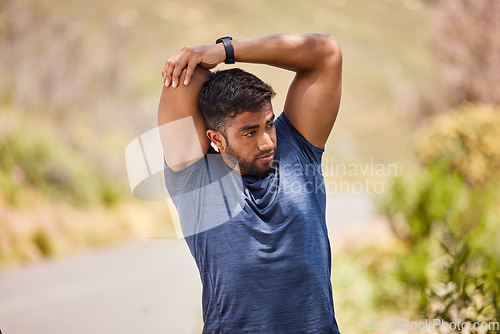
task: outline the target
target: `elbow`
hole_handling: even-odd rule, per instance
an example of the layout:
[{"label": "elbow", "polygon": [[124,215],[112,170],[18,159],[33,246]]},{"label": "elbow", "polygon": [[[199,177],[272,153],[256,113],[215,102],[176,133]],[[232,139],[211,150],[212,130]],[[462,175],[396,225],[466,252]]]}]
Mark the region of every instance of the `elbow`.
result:
[{"label": "elbow", "polygon": [[303,51],[307,58],[305,58],[304,63],[308,65],[307,71],[321,71],[330,70],[335,71],[342,67],[342,54],[339,42],[333,35],[321,34],[308,34],[303,37],[302,44],[298,48]]},{"label": "elbow", "polygon": [[320,53],[321,63],[323,67],[330,68],[337,68],[341,67],[342,63],[342,53],[340,45],[336,37],[332,35],[321,35],[321,39],[320,44],[321,42]]}]

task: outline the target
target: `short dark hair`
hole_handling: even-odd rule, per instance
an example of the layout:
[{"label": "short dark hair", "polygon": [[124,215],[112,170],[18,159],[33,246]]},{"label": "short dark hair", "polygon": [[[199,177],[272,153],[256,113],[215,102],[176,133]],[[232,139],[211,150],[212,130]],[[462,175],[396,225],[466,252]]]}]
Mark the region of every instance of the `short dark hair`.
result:
[{"label": "short dark hair", "polygon": [[271,86],[265,83],[256,76],[241,69],[236,68],[234,69],[218,71],[212,74],[209,80],[205,82],[202,87],[199,99],[199,106],[204,117],[207,128],[221,132],[225,137],[228,119],[247,111],[258,112],[276,95]]}]

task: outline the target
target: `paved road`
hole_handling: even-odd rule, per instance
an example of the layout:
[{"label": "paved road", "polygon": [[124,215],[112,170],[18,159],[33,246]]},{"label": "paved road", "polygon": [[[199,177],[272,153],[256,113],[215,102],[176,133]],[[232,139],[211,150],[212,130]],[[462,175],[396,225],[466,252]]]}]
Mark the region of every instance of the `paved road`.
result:
[{"label": "paved road", "polygon": [[180,240],[149,240],[142,243],[96,251],[66,260],[47,262],[16,270],[8,271],[0,275],[0,328],[4,334],[81,334],[85,333],[110,334],[200,333],[202,324],[201,309],[201,284],[195,264],[184,241]]},{"label": "paved road", "polygon": [[[90,334],[126,334],[130,333],[153,334],[183,334],[200,333],[202,325],[201,306],[201,284],[195,264],[184,240],[158,240],[150,239],[140,243],[92,252],[61,261],[50,261],[18,269],[0,273],[0,328],[4,334]],[[350,231],[354,222],[363,222],[373,215],[373,207],[370,197],[365,195],[335,195],[328,198],[328,214],[329,230],[334,243],[336,232],[346,228]]]}]

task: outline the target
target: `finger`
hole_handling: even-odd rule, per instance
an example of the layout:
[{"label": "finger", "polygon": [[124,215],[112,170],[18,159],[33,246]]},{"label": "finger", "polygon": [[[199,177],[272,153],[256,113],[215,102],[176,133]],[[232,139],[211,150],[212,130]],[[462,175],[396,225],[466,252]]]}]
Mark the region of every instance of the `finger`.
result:
[{"label": "finger", "polygon": [[167,75],[166,75],[169,59],[165,64],[165,65],[162,71],[162,81],[165,85],[166,87],[167,85],[167,81],[166,83]]},{"label": "finger", "polygon": [[165,70],[163,70],[162,73],[162,83],[166,85],[166,77]]},{"label": "finger", "polygon": [[162,79],[165,86],[168,87],[170,83],[170,79],[168,75],[167,76],[168,66],[168,62],[167,62],[162,72]]},{"label": "finger", "polygon": [[174,56],[168,60],[164,68],[163,74],[164,78],[164,83],[166,87],[169,87],[172,82],[172,75],[174,68],[176,64],[176,57]]},{"label": "finger", "polygon": [[182,56],[177,60],[173,69],[172,76],[172,87],[176,88],[177,87],[179,82],[179,78],[182,72],[185,68],[188,62],[188,58],[187,54]]},{"label": "finger", "polygon": [[186,69],[186,73],[184,81],[184,85],[188,85],[190,81],[195,69],[198,64],[198,63],[195,59],[191,59],[188,64]]}]

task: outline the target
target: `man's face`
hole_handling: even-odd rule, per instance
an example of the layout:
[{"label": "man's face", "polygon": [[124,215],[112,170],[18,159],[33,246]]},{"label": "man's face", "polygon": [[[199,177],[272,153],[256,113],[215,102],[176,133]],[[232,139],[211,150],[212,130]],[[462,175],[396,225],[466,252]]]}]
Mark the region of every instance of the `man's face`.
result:
[{"label": "man's face", "polygon": [[271,103],[258,112],[245,112],[238,115],[230,121],[226,133],[226,143],[225,148],[220,152],[238,163],[241,175],[264,176],[270,172],[273,167],[276,150],[276,133],[274,123],[274,115]]}]

